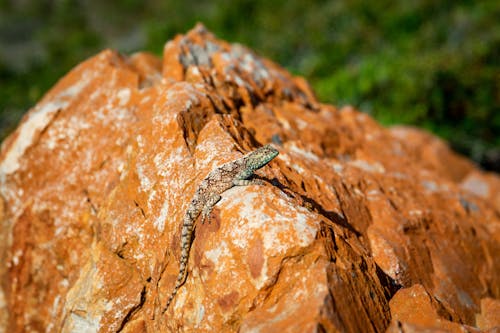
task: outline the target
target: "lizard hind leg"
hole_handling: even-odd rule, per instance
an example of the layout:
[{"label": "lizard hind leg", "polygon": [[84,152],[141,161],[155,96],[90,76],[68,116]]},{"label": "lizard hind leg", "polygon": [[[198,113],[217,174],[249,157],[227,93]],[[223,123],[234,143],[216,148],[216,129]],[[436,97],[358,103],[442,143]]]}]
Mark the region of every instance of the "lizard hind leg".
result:
[{"label": "lizard hind leg", "polygon": [[201,222],[203,225],[205,221],[210,221],[209,217],[211,212],[213,208],[217,203],[217,202],[221,200],[221,196],[219,194],[215,193],[211,193],[206,202],[203,208],[201,215]]}]

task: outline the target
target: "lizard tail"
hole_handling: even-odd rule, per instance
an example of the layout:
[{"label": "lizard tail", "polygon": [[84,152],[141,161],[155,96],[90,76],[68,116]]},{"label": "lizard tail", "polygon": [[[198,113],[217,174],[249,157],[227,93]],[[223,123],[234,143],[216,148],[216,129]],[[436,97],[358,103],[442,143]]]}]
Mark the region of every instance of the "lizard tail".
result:
[{"label": "lizard tail", "polygon": [[189,256],[191,243],[193,235],[194,224],[195,218],[199,215],[200,211],[198,210],[188,209],[184,218],[183,226],[181,236],[181,255],[179,273],[176,282],[175,286],[164,308],[162,314],[166,311],[177,293],[179,289],[185,282],[187,275],[187,267]]},{"label": "lizard tail", "polygon": [[168,308],[170,304],[175,296],[177,292],[178,288],[175,288],[168,299],[164,308],[162,311],[162,313],[166,313],[165,312]]},{"label": "lizard tail", "polygon": [[176,282],[175,286],[162,312],[163,313],[167,310],[170,304],[174,298],[177,293],[179,289],[185,282],[187,275],[187,260],[189,253],[189,247],[187,250],[183,248],[183,250],[181,254],[181,258],[180,271],[178,276]]},{"label": "lizard tail", "polygon": [[180,273],[176,281],[175,287],[174,288],[168,300],[167,301],[165,306],[162,312],[164,313],[168,308],[170,304],[174,298],[181,286],[184,284],[187,273],[185,267],[184,270],[180,272]]}]

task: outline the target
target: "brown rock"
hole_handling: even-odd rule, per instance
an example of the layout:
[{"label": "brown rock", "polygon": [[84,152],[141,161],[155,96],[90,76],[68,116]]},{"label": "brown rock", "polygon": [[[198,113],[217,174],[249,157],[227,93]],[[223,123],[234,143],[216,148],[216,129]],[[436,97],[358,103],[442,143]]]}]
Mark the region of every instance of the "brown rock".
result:
[{"label": "brown rock", "polygon": [[399,290],[390,301],[391,312],[392,316],[392,322],[388,332],[420,332],[424,330],[427,332],[479,332],[479,331],[452,321],[454,316],[437,300],[428,293],[423,286],[418,283],[408,288],[404,288]]},{"label": "brown rock", "polygon": [[481,299],[481,313],[476,316],[476,322],[479,328],[486,330],[492,330],[496,329],[500,330],[500,301],[496,299],[489,298]]},{"label": "brown rock", "polygon": [[444,178],[449,179],[454,182],[459,182],[464,179],[467,175],[475,169],[474,164],[469,160],[451,151],[445,142],[429,133],[417,128],[406,126],[393,126],[390,130],[391,134],[405,143],[412,153],[412,157],[421,161],[422,166],[432,170]]},{"label": "brown rock", "polygon": [[[318,103],[306,82],[244,48],[218,40],[200,25],[166,44],[162,61],[144,52],[128,57],[107,50],[81,64],[60,80],[24,118],[18,128],[3,144],[0,155],[0,256],[4,265],[0,265],[0,332],[43,331],[127,332],[180,331],[336,332],[431,331],[472,331],[495,328],[500,294],[500,217],[498,176],[484,173],[431,136],[416,130],[384,129],[368,116],[350,108],[339,109]],[[273,140],[281,155],[257,173],[268,182],[263,186],[236,187],[225,192],[211,215],[211,224],[198,225],[190,256],[188,278],[164,316],[160,312],[173,287],[179,267],[181,219],[199,182],[213,168]]]}]

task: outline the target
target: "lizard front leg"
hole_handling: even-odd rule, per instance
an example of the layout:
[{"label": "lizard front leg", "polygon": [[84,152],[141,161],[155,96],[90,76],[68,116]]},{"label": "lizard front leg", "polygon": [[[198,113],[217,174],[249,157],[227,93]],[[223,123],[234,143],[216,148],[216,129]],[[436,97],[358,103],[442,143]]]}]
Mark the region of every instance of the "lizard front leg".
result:
[{"label": "lizard front leg", "polygon": [[239,186],[256,185],[264,185],[264,183],[262,180],[258,179],[254,179],[250,180],[246,179],[236,179],[232,181],[235,186]]},{"label": "lizard front leg", "polygon": [[250,176],[243,178],[235,177],[235,179],[233,179],[233,185],[236,186],[258,185],[264,185],[264,183],[262,180],[258,179],[248,179],[252,174]]},{"label": "lizard front leg", "polygon": [[233,181],[233,185],[236,186],[258,185],[262,185],[265,183],[261,180],[257,179],[248,179],[254,175],[253,171],[247,170],[243,170],[234,177]]}]

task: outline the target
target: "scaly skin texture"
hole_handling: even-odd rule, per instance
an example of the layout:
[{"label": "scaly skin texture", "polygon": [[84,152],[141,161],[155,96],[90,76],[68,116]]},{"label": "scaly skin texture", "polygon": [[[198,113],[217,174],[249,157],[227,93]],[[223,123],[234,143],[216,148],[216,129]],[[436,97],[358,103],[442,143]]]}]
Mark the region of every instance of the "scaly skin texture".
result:
[{"label": "scaly skin texture", "polygon": [[278,155],[278,151],[270,145],[266,145],[238,159],[227,163],[211,171],[205,179],[200,184],[196,191],[184,216],[181,237],[181,249],[180,270],[173,290],[163,310],[165,313],[180,287],[184,284],[187,274],[187,267],[191,244],[195,222],[199,215],[202,214],[201,221],[203,223],[208,219],[212,209],[221,198],[222,193],[234,186],[240,186],[254,184],[261,184],[261,182],[254,180],[249,180],[256,170],[260,169],[267,164]]}]

